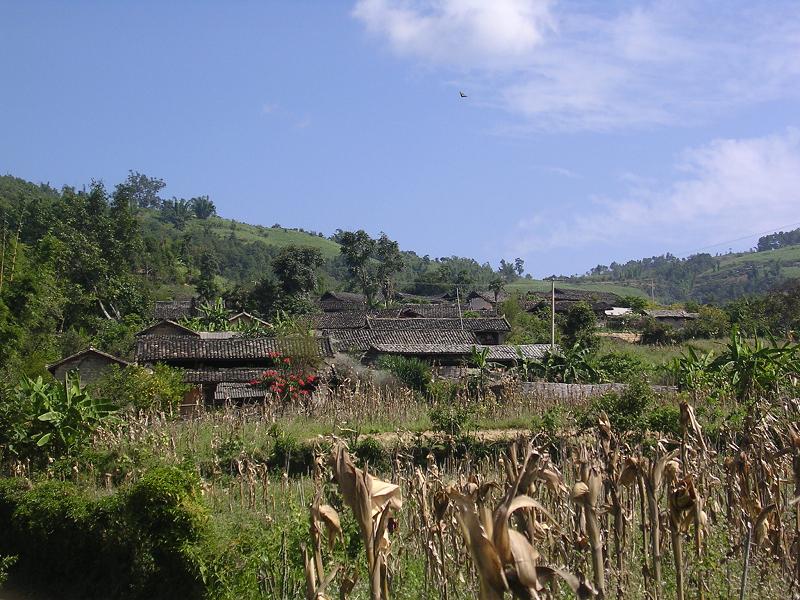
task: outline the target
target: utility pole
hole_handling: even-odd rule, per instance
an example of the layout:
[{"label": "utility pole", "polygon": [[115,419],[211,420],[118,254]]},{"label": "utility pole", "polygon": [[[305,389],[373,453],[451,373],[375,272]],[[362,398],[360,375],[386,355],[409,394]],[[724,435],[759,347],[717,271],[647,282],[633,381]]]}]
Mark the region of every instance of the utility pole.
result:
[{"label": "utility pole", "polygon": [[552,287],[551,288],[551,344],[550,346],[551,352],[555,352],[555,280],[553,277],[551,280]]},{"label": "utility pole", "polygon": [[461,331],[463,332],[464,330],[463,316],[460,303],[460,299],[459,290],[458,286],[456,286],[457,306],[460,322]]}]

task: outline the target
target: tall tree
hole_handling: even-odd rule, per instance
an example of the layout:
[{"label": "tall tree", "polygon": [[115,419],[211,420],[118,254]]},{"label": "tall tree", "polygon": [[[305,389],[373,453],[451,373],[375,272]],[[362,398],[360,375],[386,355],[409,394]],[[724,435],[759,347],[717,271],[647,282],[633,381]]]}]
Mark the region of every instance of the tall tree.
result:
[{"label": "tall tree", "polygon": [[129,171],[129,175],[125,181],[117,186],[117,189],[122,188],[128,196],[133,207],[146,208],[159,208],[163,201],[158,194],[166,185],[163,179],[156,178],[152,178],[135,171]]},{"label": "tall tree", "polygon": [[489,289],[494,292],[494,296],[495,304],[497,304],[499,300],[499,294],[504,290],[505,286],[505,281],[500,277],[495,277],[489,284]]},{"label": "tall tree", "polygon": [[404,262],[397,242],[390,240],[386,234],[382,232],[375,244],[375,257],[379,262],[377,268],[377,279],[384,299],[384,303],[387,307],[393,296],[394,290],[394,283],[393,279],[394,275],[403,269]]},{"label": "tall tree", "polygon": [[272,264],[273,270],[281,284],[285,294],[292,296],[307,296],[315,289],[317,281],[317,269],[324,264],[324,259],[320,250],[315,248],[290,245],[281,249]]},{"label": "tall tree", "polygon": [[349,273],[359,283],[368,305],[372,305],[377,286],[375,279],[373,260],[376,243],[365,231],[359,230],[355,232],[344,231],[339,235],[340,251],[345,260]]}]

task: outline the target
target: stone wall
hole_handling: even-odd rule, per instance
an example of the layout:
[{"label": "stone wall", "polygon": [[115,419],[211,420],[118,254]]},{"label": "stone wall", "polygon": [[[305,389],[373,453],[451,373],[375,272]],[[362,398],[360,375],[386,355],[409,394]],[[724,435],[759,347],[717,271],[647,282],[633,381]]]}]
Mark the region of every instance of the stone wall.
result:
[{"label": "stone wall", "polygon": [[[541,382],[526,382],[521,384],[521,390],[523,394],[553,397],[569,401],[577,401],[589,399],[600,396],[610,391],[621,392],[625,390],[628,385],[617,383],[595,384],[572,384]],[[676,388],[669,386],[651,386],[656,393],[666,393],[673,394],[677,392]]]}]

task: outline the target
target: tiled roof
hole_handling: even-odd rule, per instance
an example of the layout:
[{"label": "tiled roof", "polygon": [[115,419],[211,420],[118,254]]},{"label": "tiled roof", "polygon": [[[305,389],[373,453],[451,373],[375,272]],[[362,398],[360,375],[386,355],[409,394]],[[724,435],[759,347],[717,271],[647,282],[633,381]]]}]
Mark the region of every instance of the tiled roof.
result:
[{"label": "tiled roof", "polygon": [[80,359],[87,355],[94,355],[102,358],[110,362],[113,362],[122,366],[130,366],[132,363],[102,351],[96,349],[92,347],[88,347],[88,348],[66,357],[59,361],[45,366],[53,374],[57,368],[63,364]]},{"label": "tiled roof", "polygon": [[196,315],[195,301],[191,300],[182,300],[160,301],[155,302],[153,315],[155,319],[162,320],[177,320],[184,317],[190,317]]},{"label": "tiled roof", "polygon": [[332,352],[328,338],[250,338],[210,339],[176,336],[143,336],[138,338],[136,349],[136,360],[141,363],[164,361],[182,361],[193,360],[197,361],[232,360],[263,360],[268,358],[271,351],[289,355],[306,354],[312,353],[322,356],[331,356]]},{"label": "tiled roof", "polygon": [[644,311],[646,315],[657,319],[660,318],[676,318],[695,319],[699,317],[699,313],[689,312],[684,310],[662,309],[656,309],[654,310],[646,310]]},{"label": "tiled roof", "polygon": [[466,357],[471,354],[473,348],[478,350],[489,349],[488,360],[505,362],[518,360],[519,356],[518,351],[521,351],[524,358],[536,360],[541,359],[549,349],[549,344],[535,344],[515,346],[511,345],[503,345],[487,346],[472,344],[372,344],[370,350],[377,353],[398,354],[424,356],[462,355]]},{"label": "tiled roof", "polygon": [[330,291],[323,294],[320,299],[322,301],[329,300],[336,300],[353,303],[365,303],[365,296],[361,294],[349,292]]},{"label": "tiled roof", "polygon": [[[476,290],[467,295],[467,300],[472,298],[479,297],[488,302],[494,304],[495,302],[495,292],[491,290]],[[508,293],[503,291],[499,291],[497,295],[497,302],[503,302],[510,297]]]},{"label": "tiled roof", "polygon": [[195,384],[208,383],[246,383],[259,378],[265,369],[212,369],[187,369],[183,371],[183,379],[185,383]]},{"label": "tiled roof", "polygon": [[326,292],[319,300],[320,307],[325,311],[343,311],[354,310],[365,307],[366,302],[364,295],[347,292]]},{"label": "tiled roof", "polygon": [[473,345],[478,342],[472,332],[458,330],[438,330],[434,331],[420,330],[396,331],[374,331],[366,329],[344,329],[340,330],[329,330],[328,333],[334,346],[341,351],[365,351],[373,344],[464,344]]},{"label": "tiled roof", "polygon": [[323,331],[331,329],[364,328],[366,325],[367,312],[359,311],[341,311],[343,312],[318,313],[311,316],[312,329]]},{"label": "tiled roof", "polygon": [[[397,316],[401,318],[411,318],[415,317],[428,318],[460,318],[458,306],[451,304],[408,304],[401,307],[397,310]],[[488,316],[496,317],[497,313],[492,310],[478,311],[481,316],[490,317]],[[474,312],[462,305],[461,310],[461,316],[466,312]]]},{"label": "tiled roof", "polygon": [[264,390],[250,385],[246,383],[224,383],[217,386],[215,393],[214,399],[218,401],[231,400],[253,399],[258,398],[263,399],[265,395]]},{"label": "tiled roof", "polygon": [[160,321],[136,333],[135,336],[148,336],[152,330],[159,328],[163,328],[166,326],[174,331],[176,335],[184,335],[194,337],[200,337],[200,333],[193,330],[172,320],[166,319],[161,319]]},{"label": "tiled roof", "polygon": [[430,331],[453,330],[463,330],[473,332],[508,332],[511,328],[505,317],[453,318],[376,318],[368,317],[367,322],[369,328],[376,331],[426,330]]}]

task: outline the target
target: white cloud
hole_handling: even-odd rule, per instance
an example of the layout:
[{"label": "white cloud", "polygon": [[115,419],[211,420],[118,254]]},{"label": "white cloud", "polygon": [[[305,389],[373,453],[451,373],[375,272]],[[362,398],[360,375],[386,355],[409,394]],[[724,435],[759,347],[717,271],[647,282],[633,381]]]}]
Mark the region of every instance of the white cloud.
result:
[{"label": "white cloud", "polygon": [[490,67],[507,67],[526,57],[535,47],[542,43],[545,33],[554,26],[550,13],[551,0],[529,1],[525,0],[432,0],[425,2],[403,2],[395,0],[358,0],[352,14],[374,34],[386,37],[391,46],[400,54],[414,56],[437,63],[470,68],[475,66]]},{"label": "white cloud", "polygon": [[515,251],[524,254],[543,250],[568,247],[635,245],[648,248],[654,253],[704,247],[726,240],[770,230],[798,221],[800,204],[800,130],[790,129],[778,134],[750,139],[721,139],[683,153],[675,166],[684,176],[665,186],[659,187],[644,180],[634,182],[627,195],[619,199],[601,198],[580,213],[565,217],[555,213],[538,213],[519,223]]},{"label": "white cloud", "polygon": [[653,1],[615,12],[609,3],[557,4],[552,0],[358,0],[352,13],[374,36],[385,41],[396,53],[445,70],[455,71],[471,82],[473,101],[498,106],[523,119],[519,127],[540,129],[603,130],[649,126],[705,119],[742,105],[796,94],[800,88],[800,13],[792,0],[729,1],[722,11],[717,3],[689,0]]}]

